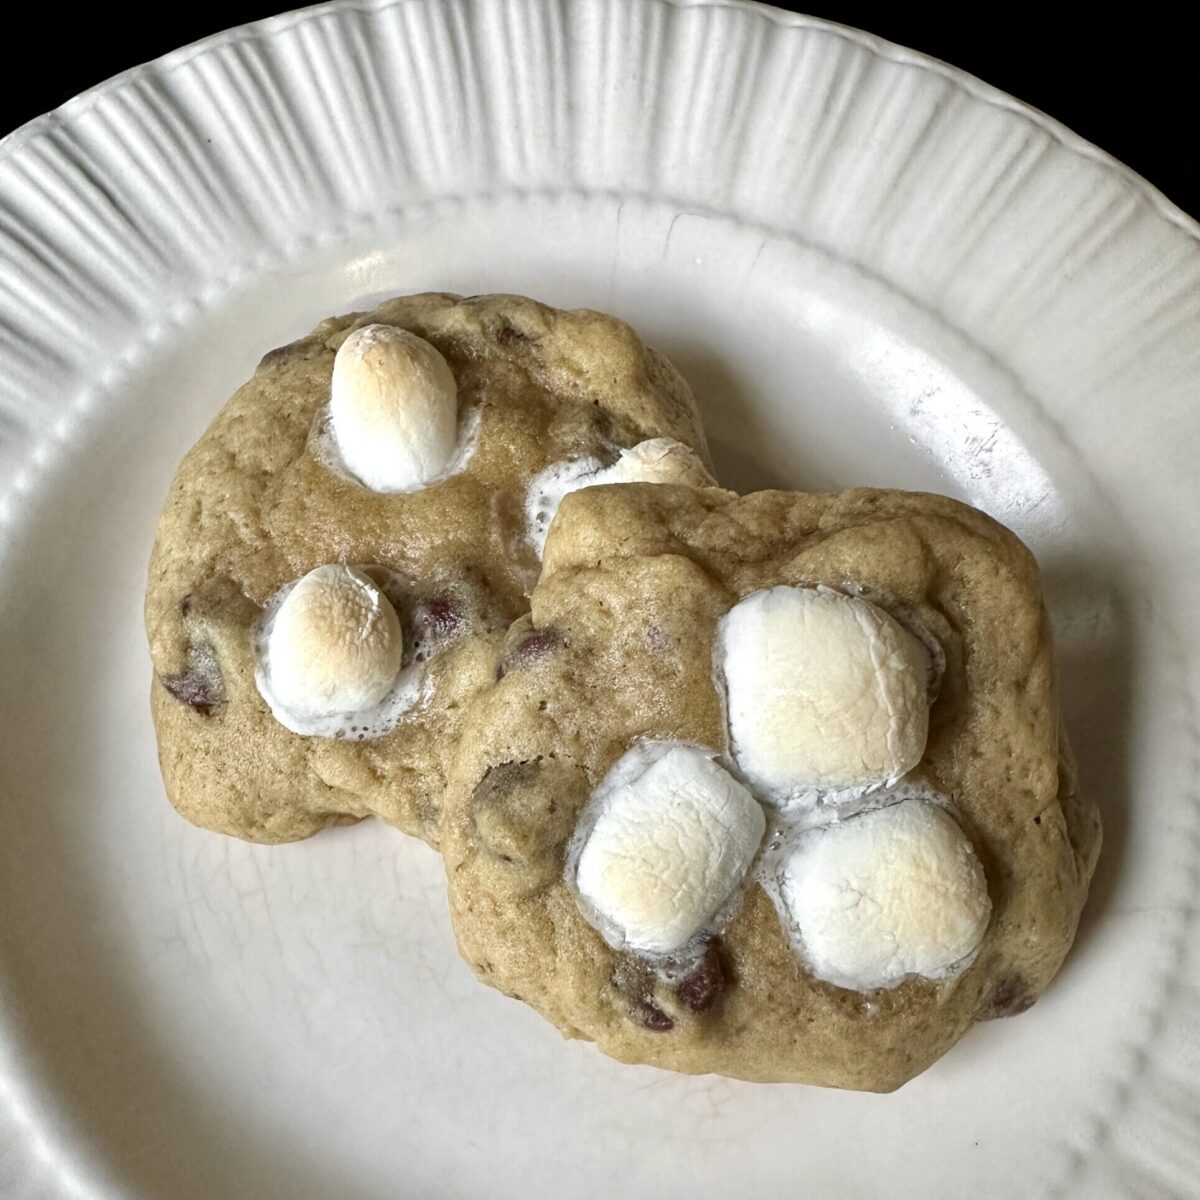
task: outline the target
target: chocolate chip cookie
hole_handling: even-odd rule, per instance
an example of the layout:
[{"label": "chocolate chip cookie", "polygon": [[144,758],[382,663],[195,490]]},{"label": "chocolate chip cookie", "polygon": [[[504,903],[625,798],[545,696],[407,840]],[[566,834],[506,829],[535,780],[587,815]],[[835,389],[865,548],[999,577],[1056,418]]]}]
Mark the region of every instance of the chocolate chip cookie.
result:
[{"label": "chocolate chip cookie", "polygon": [[538,573],[540,507],[531,501],[531,485],[550,470],[580,486],[632,455],[652,472],[668,457],[692,475],[706,475],[707,452],[692,396],[671,365],[618,320],[590,311],[564,312],[515,296],[459,297],[428,293],[390,300],[372,312],[324,320],[309,336],[268,353],[180,465],[160,519],[149,573],[146,619],[154,668],[152,704],[166,789],[178,810],[198,825],[255,841],[280,842],[306,837],[328,824],[375,814],[420,837],[436,838],[445,770],[466,705],[493,677],[498,647],[512,621],[528,610],[527,593]]},{"label": "chocolate chip cookie", "polygon": [[870,490],[818,495],[767,492],[741,497],[713,488],[636,485],[592,488],[566,496],[550,533],[530,611],[504,637],[495,681],[472,700],[447,791],[440,836],[460,952],[483,981],[531,1005],[568,1036],[589,1039],[613,1058],[680,1070],[888,1092],[925,1069],[979,1020],[1022,1011],[1049,985],[1072,941],[1101,842],[1098,814],[1079,794],[1059,715],[1052,650],[1034,559],[1013,535],[979,512],[941,496]]}]

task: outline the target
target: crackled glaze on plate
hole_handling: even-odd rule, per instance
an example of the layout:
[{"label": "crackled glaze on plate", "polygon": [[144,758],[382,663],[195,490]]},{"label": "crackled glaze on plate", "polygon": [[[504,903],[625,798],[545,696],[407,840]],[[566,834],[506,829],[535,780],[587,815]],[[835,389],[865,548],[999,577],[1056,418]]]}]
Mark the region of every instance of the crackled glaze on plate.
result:
[{"label": "crackled glaze on plate", "polygon": [[[952,69],[849,30],[748,5],[628,0],[403,0],[317,8],[223,35],[113,80],[0,142],[0,805],[0,1194],[22,1200],[243,1196],[370,1197],[573,1194],[726,1196],[738,1192],[910,1198],[969,1192],[975,1196],[1200,1197],[1200,933],[1195,919],[1200,853],[1194,615],[1200,602],[1195,470],[1200,444],[1200,240],[1196,226],[1130,173],[1055,124]],[[471,979],[452,949],[437,858],[373,822],[278,849],[243,845],[189,828],[166,806],[154,760],[140,603],[153,522],[176,461],[264,350],[374,296],[426,288],[526,291],[555,304],[593,305],[626,317],[678,363],[698,391],[723,479],[738,487],[876,484],[929,488],[967,498],[1013,526],[1038,551],[1062,655],[1064,701],[1085,784],[1102,805],[1108,839],[1080,938],[1058,982],[1026,1017],[980,1027],[928,1074],[888,1098],[680,1077],[610,1063]]]}]

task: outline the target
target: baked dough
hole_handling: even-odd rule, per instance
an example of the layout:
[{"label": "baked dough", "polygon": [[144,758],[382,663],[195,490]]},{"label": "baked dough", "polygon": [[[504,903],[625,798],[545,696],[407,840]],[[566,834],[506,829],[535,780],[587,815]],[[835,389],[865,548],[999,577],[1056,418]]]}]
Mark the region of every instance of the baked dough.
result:
[{"label": "baked dough", "polygon": [[[500,678],[473,700],[451,775],[441,833],[454,927],[462,954],[483,981],[531,1005],[569,1037],[587,1038],[616,1059],[685,1071],[888,1092],[927,1068],[977,1020],[1022,1011],[1047,987],[1072,942],[1101,842],[1097,811],[1077,794],[1070,752],[1060,725],[1051,642],[1034,559],[1014,535],[972,508],[939,496],[874,490],[818,495],[767,492],[741,497],[718,489],[630,485],[589,489],[566,497],[550,533],[530,615],[514,624],[500,650]],[[864,593],[937,641],[945,660],[924,755],[903,786],[947,801],[984,868],[993,911],[971,965],[946,980],[910,977],[893,987],[858,992],[817,980],[799,956],[766,889],[753,878],[725,927],[676,960],[613,949],[585,918],[563,871],[578,817],[601,778],[632,745],[647,741],[683,742],[728,754],[730,740],[712,659],[718,621],[741,597],[778,584],[815,585]]]},{"label": "baked dough", "polygon": [[[1013,535],[977,511],[941,496],[872,490],[820,495],[767,492],[742,497],[711,487],[636,482],[568,490],[575,475],[618,479],[651,439],[673,439],[699,459],[654,442],[650,459],[679,458],[699,484],[709,461],[693,399],[678,373],[620,322],[593,311],[563,312],[518,297],[421,294],[324,322],[308,337],[269,353],[181,464],[158,526],[146,600],[159,757],[171,802],[195,824],[255,841],[296,841],[330,824],[376,815],[442,849],[458,946],[480,979],[531,1005],[568,1036],[590,1039],[613,1058],[684,1071],[888,1092],[929,1066],[977,1020],[1023,1012],[1051,981],[1070,946],[1101,843],[1098,813],[1077,794],[1070,751],[1061,729],[1049,633],[1033,558]],[[904,777],[829,792],[763,788],[731,734],[722,621],[745,598],[781,587],[855,596],[855,627],[885,639],[844,660],[860,667],[880,646],[888,735]],[[328,424],[334,353],[352,330],[374,324],[405,329],[435,346],[455,378],[460,432],[452,471],[413,491],[375,492],[341,467]],[[298,579],[331,564],[363,594],[312,609],[329,665],[370,660],[372,700],[392,684],[397,724],[321,725],[328,737],[290,731],[273,713],[256,680],[277,602]],[[737,719],[756,732],[754,680],[775,678],[790,631],[770,606],[738,627],[770,641],[738,676]],[[326,618],[341,607],[387,617],[362,647],[341,643]],[[891,907],[841,920],[837,888],[865,888],[880,877]],[[931,839],[902,855],[873,855],[875,829]],[[903,803],[843,841],[810,841],[868,812]],[[686,792],[703,829],[656,806]],[[892,864],[916,862],[922,887],[897,886]],[[955,914],[921,905],[957,886]],[[905,922],[906,945],[888,944],[888,912]],[[929,713],[915,679],[929,649]],[[821,879],[783,875],[819,859]],[[539,562],[543,528],[564,493]],[[894,729],[892,706],[916,719]],[[774,739],[788,751],[788,716]],[[767,755],[787,775],[791,759]]]},{"label": "baked dough", "polygon": [[[521,297],[428,294],[391,299],[372,312],[327,319],[305,338],[269,353],[182,462],[158,525],[150,569],[145,615],[155,673],[152,704],[164,780],[174,806],[197,825],[259,842],[303,839],[328,824],[375,814],[417,836],[435,839],[446,763],[470,698],[493,678],[496,649],[511,621],[522,614],[539,565],[525,534],[526,491],[532,478],[557,460],[586,455],[614,462],[620,449],[659,436],[683,442],[708,459],[690,390],[670,364],[615,318],[588,311],[560,311]],[[255,685],[255,637],[266,603],[284,586],[326,562],[388,570],[404,581],[398,604],[407,666],[424,657],[421,699],[392,731],[374,739],[307,737],[287,731],[272,715]],[[457,381],[460,429],[475,446],[462,470],[419,490],[396,495],[372,491],[335,466],[326,427],[334,352],[352,329],[372,323],[402,327],[435,345]]]}]

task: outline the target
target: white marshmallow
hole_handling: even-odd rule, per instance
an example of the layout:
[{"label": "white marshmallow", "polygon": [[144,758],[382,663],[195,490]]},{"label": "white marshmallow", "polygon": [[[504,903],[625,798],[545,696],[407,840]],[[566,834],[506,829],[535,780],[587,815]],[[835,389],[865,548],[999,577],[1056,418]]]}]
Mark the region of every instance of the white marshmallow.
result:
[{"label": "white marshmallow", "polygon": [[283,722],[291,727],[371,709],[387,697],[400,673],[403,645],[400,624],[393,605],[371,579],[360,570],[335,564],[322,566],[308,573],[289,591],[276,612],[266,633],[260,685],[273,709],[282,710],[290,719]]},{"label": "white marshmallow", "polygon": [[572,878],[585,914],[614,947],[666,954],[680,949],[712,922],[744,877],[758,849],[766,826],[763,811],[748,791],[715,762],[711,752],[691,746],[663,743],[636,746],[620,759],[594,793],[568,861],[568,878]]},{"label": "white marshmallow", "polygon": [[701,487],[716,486],[715,481],[691,448],[670,438],[653,438],[622,450],[616,462],[605,468],[596,457],[588,457],[555,463],[536,477],[530,485],[526,507],[529,537],[540,557],[552,522],[565,495],[586,487],[620,483],[673,483]]},{"label": "white marshmallow", "polygon": [[693,450],[684,444],[669,438],[661,437],[646,440],[621,451],[617,460],[605,473],[604,483],[671,483],[702,487],[715,486],[715,481]]},{"label": "white marshmallow", "polygon": [[426,485],[445,473],[455,451],[457,435],[457,386],[446,360],[430,343],[402,329],[374,323],[355,330],[343,341],[334,359],[330,411],[334,438],[345,467],[368,487],[381,492],[408,492]]},{"label": "white marshmallow", "polygon": [[803,833],[782,866],[779,883],[782,900],[801,953],[815,976],[839,986],[862,991],[895,986],[910,975],[939,980],[965,967],[975,955],[988,925],[991,909],[984,872],[973,848],[953,818],[943,808],[924,800],[908,799]]},{"label": "white marshmallow", "polygon": [[717,644],[717,664],[724,681],[733,754],[740,770],[764,796],[778,803],[815,790],[841,792],[891,781],[912,769],[923,755],[928,731],[928,654],[923,644],[886,612],[867,601],[822,588],[781,586],[749,595],[720,620]]}]

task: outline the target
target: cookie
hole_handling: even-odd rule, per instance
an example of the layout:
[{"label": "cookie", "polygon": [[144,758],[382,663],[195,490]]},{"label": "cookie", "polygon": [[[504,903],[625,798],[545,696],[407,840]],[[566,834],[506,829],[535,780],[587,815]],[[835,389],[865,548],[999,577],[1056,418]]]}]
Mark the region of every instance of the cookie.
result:
[{"label": "cookie", "polygon": [[476,691],[492,681],[498,645],[512,621],[527,611],[544,527],[562,494],[605,478],[707,477],[707,453],[693,398],[674,368],[620,321],[591,311],[563,312],[520,297],[427,294],[390,300],[371,312],[326,320],[307,337],[268,353],[180,465],[160,519],[150,566],[145,615],[154,669],[152,705],[165,784],[174,807],[197,825],[260,842],[303,839],[326,825],[374,814],[419,837],[436,838],[445,768],[464,711]]},{"label": "cookie", "polygon": [[1051,644],[1034,559],[1014,536],[978,511],[943,497],[871,489],[821,495],[637,486],[592,488],[566,497],[551,531],[530,612],[504,639],[497,680],[473,700],[447,790],[441,834],[454,928],[462,954],[481,980],[531,1005],[569,1037],[588,1039],[613,1058],[683,1071],[888,1092],[928,1067],[977,1021],[1029,1007],[1056,974],[1072,941],[1101,842],[1097,811],[1079,795],[1060,721]]}]

